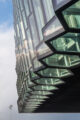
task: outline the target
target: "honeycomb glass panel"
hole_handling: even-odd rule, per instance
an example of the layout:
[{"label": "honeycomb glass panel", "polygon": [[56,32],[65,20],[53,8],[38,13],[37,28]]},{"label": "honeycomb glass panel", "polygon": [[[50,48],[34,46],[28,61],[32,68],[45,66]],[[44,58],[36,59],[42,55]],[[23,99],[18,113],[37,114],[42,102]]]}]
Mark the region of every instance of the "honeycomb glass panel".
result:
[{"label": "honeycomb glass panel", "polygon": [[47,58],[43,59],[43,62],[47,64],[49,66],[62,67],[66,67],[64,68],[71,67],[72,67],[76,65],[80,64],[80,57],[76,55],[65,55],[59,54],[55,54]]},{"label": "honeycomb glass panel", "polygon": [[62,13],[66,22],[70,28],[75,28],[79,29],[80,27],[80,1],[77,2],[63,11]]},{"label": "honeycomb glass panel", "polygon": [[58,88],[54,86],[42,85],[38,85],[33,87],[31,87],[35,90],[41,91],[39,90],[44,91],[45,90],[46,91],[57,90]]},{"label": "honeycomb glass panel", "polygon": [[29,97],[32,99],[45,99],[49,97],[45,96],[37,95],[33,95]]},{"label": "honeycomb glass panel", "polygon": [[46,37],[50,37],[48,38],[52,37],[55,32],[59,31],[63,28],[60,22],[57,17],[55,17],[49,22],[51,23],[47,23],[49,24],[45,27],[47,28],[44,28],[43,32],[43,36]]},{"label": "honeycomb glass panel", "polygon": [[27,104],[26,107],[36,107],[40,106],[40,104]]},{"label": "honeycomb glass panel", "polygon": [[56,85],[64,83],[62,80],[53,78],[42,78],[34,81],[38,84],[47,85]]},{"label": "honeycomb glass panel", "polygon": [[58,51],[72,52],[80,52],[80,34],[74,33],[68,33],[56,39],[51,41],[50,44]]},{"label": "honeycomb glass panel", "polygon": [[38,73],[44,77],[55,77],[59,78],[69,76],[71,75],[71,72],[70,71],[66,69],[62,69],[52,68],[48,68],[44,69],[38,72]]},{"label": "honeycomb glass panel", "polygon": [[26,107],[38,107],[40,105],[38,104],[34,104],[28,105],[27,103]]},{"label": "honeycomb glass panel", "polygon": [[32,92],[31,93],[31,94],[36,95],[51,95],[53,93],[46,91],[34,91]]},{"label": "honeycomb glass panel", "polygon": [[35,105],[38,104],[43,104],[40,102],[29,102],[27,103],[28,105],[31,104]]},{"label": "honeycomb glass panel", "polygon": [[38,56],[43,55],[47,54],[45,53],[50,53],[51,51],[49,47],[44,43],[43,43],[38,47],[37,54],[38,52]]},{"label": "honeycomb glass panel", "polygon": [[29,99],[28,102],[44,102],[46,100],[42,99]]},{"label": "honeycomb glass panel", "polygon": [[38,106],[28,106],[24,107],[28,109],[27,110],[31,109],[32,110],[34,108],[38,108]]},{"label": "honeycomb glass panel", "polygon": [[33,61],[34,69],[39,69],[37,68],[44,66],[38,61],[37,56]]},{"label": "honeycomb glass panel", "polygon": [[27,80],[29,87],[36,85],[31,81],[30,76],[29,75]]},{"label": "honeycomb glass panel", "polygon": [[32,79],[34,79],[39,76],[32,71],[30,73]]}]

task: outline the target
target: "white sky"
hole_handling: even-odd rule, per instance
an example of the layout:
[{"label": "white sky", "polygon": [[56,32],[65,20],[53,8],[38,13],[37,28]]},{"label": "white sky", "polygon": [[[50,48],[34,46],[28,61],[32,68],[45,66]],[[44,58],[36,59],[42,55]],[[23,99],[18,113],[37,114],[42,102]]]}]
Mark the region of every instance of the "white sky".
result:
[{"label": "white sky", "polygon": [[8,108],[10,104],[14,105],[14,108],[16,112],[17,110],[16,104],[17,102],[17,98],[16,83],[16,78],[17,78],[15,70],[15,66],[16,62],[15,57],[15,49],[14,40],[14,36],[13,27],[8,28],[7,25],[7,23],[4,23],[4,24],[0,26],[0,113],[4,113],[4,112],[8,111]]}]

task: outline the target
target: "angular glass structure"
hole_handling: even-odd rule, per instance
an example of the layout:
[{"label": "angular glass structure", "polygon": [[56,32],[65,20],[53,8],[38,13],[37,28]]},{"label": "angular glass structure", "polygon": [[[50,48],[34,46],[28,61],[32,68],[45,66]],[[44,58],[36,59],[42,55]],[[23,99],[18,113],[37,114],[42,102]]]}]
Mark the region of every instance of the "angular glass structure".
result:
[{"label": "angular glass structure", "polygon": [[28,113],[37,111],[40,107],[42,105],[48,101],[49,100],[51,95],[55,95],[55,93],[59,90],[62,85],[66,84],[66,80],[64,80],[74,75],[72,68],[77,68],[80,64],[80,20],[79,22],[80,16],[80,1],[78,0],[26,0],[13,0],[13,9],[14,21],[14,25],[15,35],[14,33],[15,41],[16,65],[17,81],[18,102],[18,109],[20,113],[24,112]]}]

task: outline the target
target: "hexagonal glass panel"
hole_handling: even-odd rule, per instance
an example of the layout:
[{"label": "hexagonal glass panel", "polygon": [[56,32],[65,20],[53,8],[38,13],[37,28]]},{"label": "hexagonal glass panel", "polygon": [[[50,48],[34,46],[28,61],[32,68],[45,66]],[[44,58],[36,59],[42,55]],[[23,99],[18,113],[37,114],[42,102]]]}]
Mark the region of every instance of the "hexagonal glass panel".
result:
[{"label": "hexagonal glass panel", "polygon": [[59,78],[69,76],[73,74],[68,70],[67,69],[63,69],[51,68],[47,68],[45,69],[44,69],[38,72],[38,73],[44,77],[55,77]]},{"label": "hexagonal glass panel", "polygon": [[53,94],[53,93],[46,91],[35,91],[31,92],[31,94],[36,95],[49,95]]},{"label": "hexagonal glass panel", "polygon": [[46,90],[45,91],[57,90],[58,88],[54,86],[42,85],[36,85],[38,86],[34,86],[33,89],[39,91],[41,90],[42,91]]},{"label": "hexagonal glass panel", "polygon": [[62,13],[66,22],[70,28],[75,28],[80,29],[80,1],[77,2],[63,11]]},{"label": "hexagonal glass panel", "polygon": [[55,54],[53,55],[48,57],[44,59],[43,58],[44,64],[45,62],[48,66],[59,67],[65,67],[66,68],[75,66],[80,64],[80,57],[76,55],[67,55],[59,54]]},{"label": "hexagonal glass panel", "polygon": [[33,95],[29,97],[32,99],[45,99],[49,97],[45,96],[37,95]]},{"label": "hexagonal glass panel", "polygon": [[57,85],[65,83],[62,81],[63,80],[52,78],[42,78],[34,81],[38,84],[47,85]]},{"label": "hexagonal glass panel", "polygon": [[74,33],[68,33],[56,39],[51,41],[50,44],[58,51],[70,52],[74,52],[79,53],[80,51],[80,34]]}]

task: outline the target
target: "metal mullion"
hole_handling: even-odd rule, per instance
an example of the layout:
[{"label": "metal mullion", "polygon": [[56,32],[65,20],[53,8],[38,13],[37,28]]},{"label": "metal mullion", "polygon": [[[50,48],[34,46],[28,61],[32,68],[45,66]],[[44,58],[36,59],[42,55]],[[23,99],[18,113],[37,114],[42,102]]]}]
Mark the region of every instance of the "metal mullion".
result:
[{"label": "metal mullion", "polygon": [[[29,53],[28,51],[30,58],[31,60],[31,57],[29,49],[29,45],[28,44],[28,49]],[[23,22],[23,18],[21,8],[20,9],[21,15],[22,20]],[[24,29],[24,30],[26,38],[27,38],[25,30],[25,26]],[[23,3],[24,12],[25,12],[25,8]],[[26,17],[26,12],[25,15]],[[31,63],[32,65],[32,60]],[[24,21],[23,24],[24,25]],[[20,7],[20,4],[19,5]],[[27,22],[27,21],[26,20],[26,22]]]},{"label": "metal mullion", "polygon": [[35,23],[37,31],[38,38],[39,42],[41,41],[40,38],[38,27],[36,17],[34,8],[33,3],[32,1],[34,0],[31,0],[33,13]]},{"label": "metal mullion", "polygon": [[43,0],[39,1],[41,2],[42,11],[43,13],[44,23],[46,24],[47,23],[47,19],[46,14],[44,8]]},{"label": "metal mullion", "polygon": [[[33,39],[33,37],[31,29],[30,22],[29,22],[29,26],[31,35],[32,41],[33,49],[36,50],[34,46]],[[32,16],[35,17],[33,16],[35,15],[31,14],[28,19],[28,21],[30,17]],[[35,19],[36,18],[34,18],[34,19]],[[34,22],[35,22],[35,21],[34,20]],[[36,23],[35,24],[36,26]]]},{"label": "metal mullion", "polygon": [[[29,17],[31,17],[31,14],[28,18],[28,23],[29,21],[28,25],[29,23],[29,28],[31,37],[33,49],[34,54],[35,56],[35,51],[34,53],[35,48],[33,42],[33,38],[31,28],[29,20]],[[33,63],[32,58],[31,56],[32,65],[33,67]]]}]

